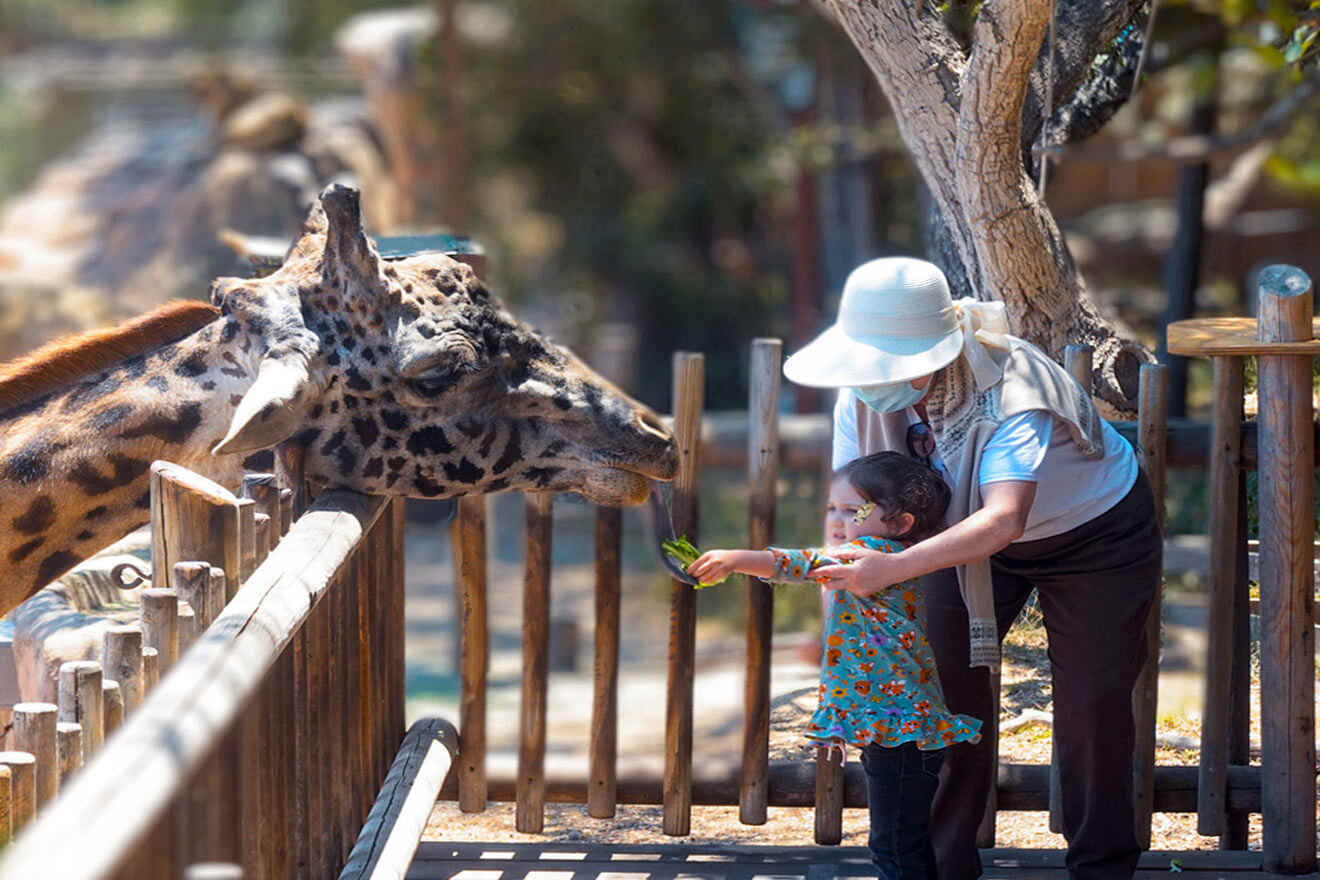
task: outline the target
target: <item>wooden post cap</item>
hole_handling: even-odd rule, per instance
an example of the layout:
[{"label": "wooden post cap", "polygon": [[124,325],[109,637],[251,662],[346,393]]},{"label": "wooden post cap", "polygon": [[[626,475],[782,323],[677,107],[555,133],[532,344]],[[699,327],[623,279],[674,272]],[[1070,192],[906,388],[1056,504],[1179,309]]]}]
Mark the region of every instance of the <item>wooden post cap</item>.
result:
[{"label": "wooden post cap", "polygon": [[1257,334],[1261,342],[1295,342],[1312,340],[1316,335],[1313,331],[1313,299],[1310,279],[1301,269],[1287,265],[1271,265],[1258,274],[1259,318]]},{"label": "wooden post cap", "polygon": [[1189,357],[1242,356],[1264,354],[1320,356],[1320,324],[1313,315],[1312,281],[1303,270],[1289,265],[1277,264],[1266,267],[1257,276],[1261,320],[1244,317],[1203,318],[1174,322],[1167,328],[1167,349],[1172,354]]}]

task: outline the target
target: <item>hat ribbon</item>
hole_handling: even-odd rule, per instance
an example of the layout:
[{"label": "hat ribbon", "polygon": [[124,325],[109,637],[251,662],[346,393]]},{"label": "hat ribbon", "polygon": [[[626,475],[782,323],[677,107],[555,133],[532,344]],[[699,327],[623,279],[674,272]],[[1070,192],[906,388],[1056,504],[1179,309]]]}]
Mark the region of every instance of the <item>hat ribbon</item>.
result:
[{"label": "hat ribbon", "polygon": [[967,296],[953,301],[953,308],[963,332],[963,354],[973,372],[978,390],[984,390],[1001,380],[1004,368],[1003,359],[992,354],[987,348],[1001,349],[1006,352],[1012,349],[1005,304],[997,301],[981,301]]}]

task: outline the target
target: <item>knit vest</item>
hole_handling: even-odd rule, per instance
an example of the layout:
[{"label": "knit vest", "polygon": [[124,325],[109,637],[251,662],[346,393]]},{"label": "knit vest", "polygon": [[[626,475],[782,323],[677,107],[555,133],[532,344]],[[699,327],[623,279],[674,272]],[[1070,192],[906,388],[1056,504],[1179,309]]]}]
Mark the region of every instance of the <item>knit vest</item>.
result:
[{"label": "knit vest", "polygon": [[[1032,343],[1010,336],[1008,350],[996,349],[992,354],[1003,367],[1002,378],[985,389],[978,389],[969,365],[962,356],[935,374],[925,404],[938,451],[953,481],[951,499],[945,524],[956,524],[980,508],[979,470],[983,449],[1003,420],[1030,410],[1046,410],[1066,426],[1085,457],[1101,458],[1104,453],[1103,424],[1089,394],[1061,367]],[[957,567],[960,589],[970,617],[970,665],[998,668],[999,644],[989,558]],[[906,411],[878,414],[856,400],[859,455],[890,449],[907,454],[906,438],[909,422]]]}]

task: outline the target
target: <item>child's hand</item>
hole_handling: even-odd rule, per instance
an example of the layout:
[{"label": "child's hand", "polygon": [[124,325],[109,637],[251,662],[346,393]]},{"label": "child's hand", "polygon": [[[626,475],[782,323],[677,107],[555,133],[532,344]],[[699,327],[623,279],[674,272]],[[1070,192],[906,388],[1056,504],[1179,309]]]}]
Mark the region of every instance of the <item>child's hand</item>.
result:
[{"label": "child's hand", "polygon": [[705,552],[690,564],[686,570],[704,584],[713,584],[723,580],[739,570],[737,566],[740,550],[716,549]]}]

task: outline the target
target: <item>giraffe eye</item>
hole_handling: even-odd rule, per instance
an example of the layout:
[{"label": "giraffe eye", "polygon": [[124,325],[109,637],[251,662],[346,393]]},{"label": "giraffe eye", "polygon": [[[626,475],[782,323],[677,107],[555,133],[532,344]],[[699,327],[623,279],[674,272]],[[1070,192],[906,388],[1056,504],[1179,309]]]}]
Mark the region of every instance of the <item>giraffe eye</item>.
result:
[{"label": "giraffe eye", "polygon": [[438,377],[424,377],[410,380],[407,382],[416,392],[424,396],[434,396],[439,394],[448,388],[451,383],[450,379]]}]

